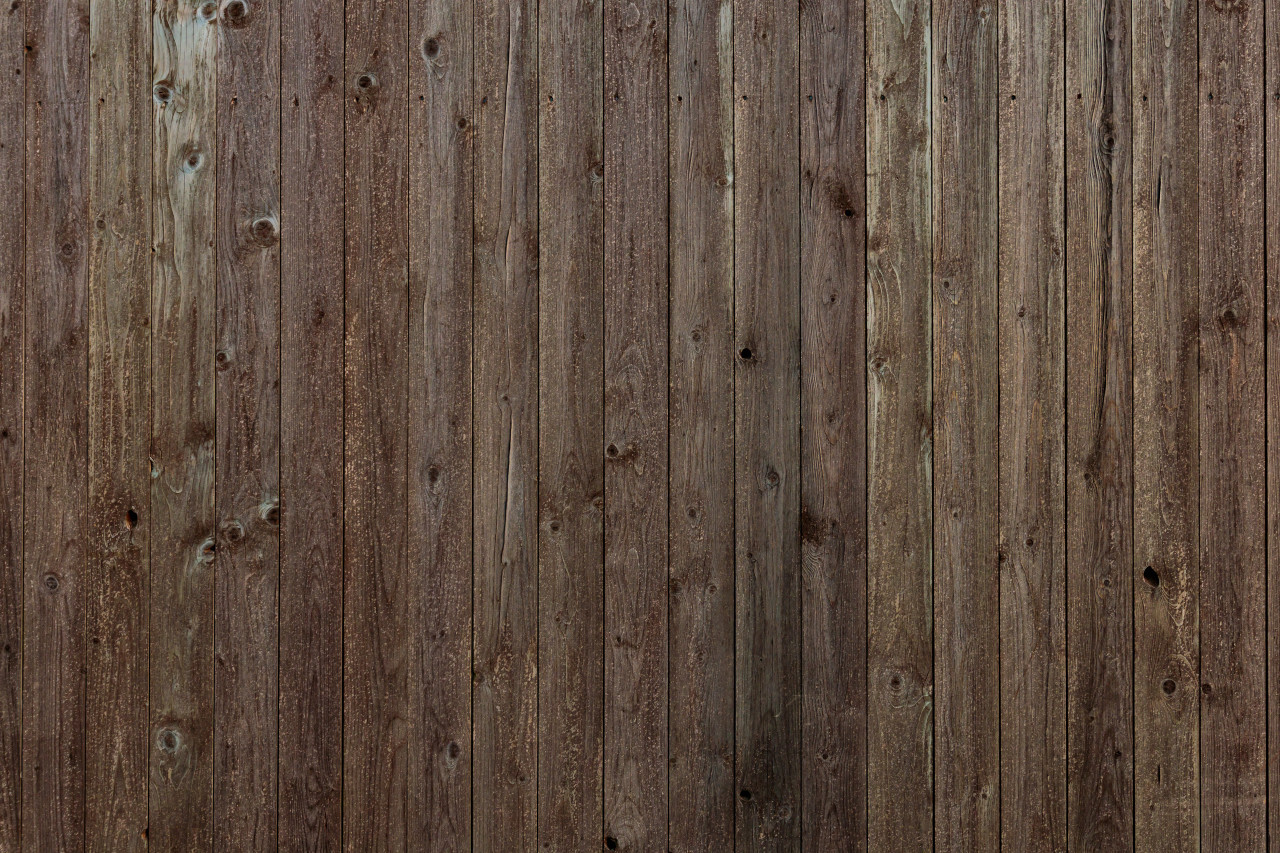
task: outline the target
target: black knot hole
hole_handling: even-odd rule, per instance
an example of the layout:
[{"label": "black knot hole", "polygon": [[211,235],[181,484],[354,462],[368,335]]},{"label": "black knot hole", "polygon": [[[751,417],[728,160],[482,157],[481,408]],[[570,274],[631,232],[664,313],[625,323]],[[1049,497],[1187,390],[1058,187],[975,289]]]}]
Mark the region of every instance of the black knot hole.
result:
[{"label": "black knot hole", "polygon": [[366,72],[357,76],[356,83],[357,87],[363,90],[371,90],[376,84],[376,77],[371,73]]},{"label": "black knot hole", "polygon": [[739,356],[744,360],[751,360],[753,356],[753,353],[750,347],[745,347],[740,350]]},{"label": "black knot hole", "polygon": [[1176,686],[1175,682],[1171,679],[1165,679],[1162,683],[1161,687],[1163,692],[1167,695],[1171,695],[1175,692]]},{"label": "black knot hole", "polygon": [[618,849],[619,845],[618,841],[615,837],[609,836],[605,840],[605,844],[606,848],[610,850],[614,850]]},{"label": "black knot hole", "polygon": [[1154,588],[1160,586],[1160,576],[1150,565],[1144,569],[1142,576],[1144,581]]},{"label": "black knot hole", "polygon": [[137,526],[139,519],[139,515],[135,509],[130,508],[126,513],[125,524],[127,529],[133,530]]},{"label": "black knot hole", "polygon": [[750,791],[744,788],[740,792],[740,798],[744,800],[750,800],[752,795]]}]

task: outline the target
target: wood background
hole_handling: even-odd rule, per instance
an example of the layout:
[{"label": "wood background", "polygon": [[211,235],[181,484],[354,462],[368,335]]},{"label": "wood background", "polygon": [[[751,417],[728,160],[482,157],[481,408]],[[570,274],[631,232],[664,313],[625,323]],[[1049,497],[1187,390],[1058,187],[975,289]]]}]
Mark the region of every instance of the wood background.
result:
[{"label": "wood background", "polygon": [[1280,278],[1280,142],[1280,55],[1280,0],[4,0],[0,15],[0,524],[0,851],[765,851],[1259,851],[1280,846],[1280,633],[1280,460]]}]

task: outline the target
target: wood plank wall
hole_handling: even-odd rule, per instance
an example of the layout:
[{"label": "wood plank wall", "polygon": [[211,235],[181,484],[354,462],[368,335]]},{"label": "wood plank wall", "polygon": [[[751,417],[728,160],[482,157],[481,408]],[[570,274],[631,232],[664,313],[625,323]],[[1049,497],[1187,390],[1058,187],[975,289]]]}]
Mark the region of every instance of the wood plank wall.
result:
[{"label": "wood plank wall", "polygon": [[1280,838],[1280,596],[1280,435],[1280,0],[228,0],[8,0],[0,15],[0,578],[0,851],[748,851],[1264,851]]}]

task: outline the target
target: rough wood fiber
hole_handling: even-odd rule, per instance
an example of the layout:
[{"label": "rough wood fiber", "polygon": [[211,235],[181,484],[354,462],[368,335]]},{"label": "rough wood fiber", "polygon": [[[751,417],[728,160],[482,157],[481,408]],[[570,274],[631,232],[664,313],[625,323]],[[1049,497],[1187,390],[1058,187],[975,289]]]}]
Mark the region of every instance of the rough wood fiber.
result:
[{"label": "rough wood fiber", "polygon": [[[150,8],[146,3],[98,2],[91,7],[89,106],[89,321],[88,392],[89,561],[85,602],[87,645],[86,684],[85,847],[90,850],[139,851],[147,847],[148,637],[150,494],[151,353],[150,346],[151,284]],[[121,148],[122,138],[134,144]]]},{"label": "rough wood fiber", "polygon": [[1198,355],[1197,215],[1198,175],[1197,11],[1195,1],[1134,4],[1133,59],[1133,221],[1134,557],[1132,567],[1134,618],[1134,740],[1135,836],[1152,849],[1191,850],[1199,844],[1199,750]]},{"label": "rough wood fiber", "polygon": [[475,358],[473,376],[474,441],[473,722],[473,815],[473,843],[478,850],[532,851],[537,843],[538,583],[538,346],[539,308],[537,4],[534,0],[483,0],[475,5],[473,105],[475,138],[473,294]]},{"label": "rough wood fiber", "polygon": [[931,374],[932,288],[930,99],[931,11],[929,0],[868,0],[866,11],[867,65],[867,353],[868,555],[867,559],[868,849],[924,850],[931,846],[934,834],[932,765],[933,741],[932,529],[933,409]]},{"label": "rough wood fiber", "polygon": [[152,31],[154,128],[152,182],[152,350],[153,374],[151,450],[150,776],[148,845],[152,849],[209,849],[213,836],[213,677],[215,541],[214,525],[215,241],[217,30],[216,7],[166,0],[155,4]]},{"label": "rough wood fiber", "polygon": [[344,273],[343,4],[333,0],[281,0],[281,166],[280,189],[281,361],[279,649],[279,848],[288,851],[338,850],[342,836],[341,801],[343,770],[343,357]]},{"label": "rough wood fiber", "polygon": [[606,0],[604,8],[604,473],[604,631],[604,834],[607,849],[643,851],[667,848],[668,788],[668,446],[668,235],[667,26],[667,4],[661,0]]},{"label": "rough wood fiber", "polygon": [[414,847],[434,852],[471,850],[471,634],[472,554],[471,395],[472,189],[471,6],[461,1],[411,5],[409,67],[410,174],[409,181],[409,485],[409,545],[411,575],[419,580],[422,611],[413,624],[424,646],[416,661],[423,700],[410,766],[425,787],[413,829]]},{"label": "rough wood fiber", "polygon": [[1204,850],[1259,851],[1267,845],[1266,727],[1266,500],[1264,284],[1264,218],[1263,5],[1255,3],[1205,0],[1199,6],[1199,147],[1200,607],[1201,844]]},{"label": "rough wood fiber", "polygon": [[600,444],[603,431],[604,287],[603,10],[596,0],[545,5],[539,21],[539,162],[540,250],[539,487],[539,637],[538,766],[539,838],[545,850],[600,850],[603,819],[604,658],[603,567],[604,460]]},{"label": "rough wood fiber", "polygon": [[862,58],[864,4],[824,1],[802,5],[800,23],[800,67],[802,420],[801,534],[803,566],[803,839],[812,849],[866,849],[866,446],[865,227],[866,223],[865,68]]},{"label": "rough wood fiber", "polygon": [[[1267,423],[1267,592],[1267,687],[1269,697],[1280,682],[1280,465],[1272,464],[1271,446],[1280,446],[1280,146],[1274,143],[1280,139],[1280,38],[1273,36],[1266,40],[1264,103],[1266,108],[1264,138],[1272,141],[1266,148],[1265,208],[1266,212],[1266,281]],[[1280,840],[1280,703],[1268,699],[1268,755],[1268,838]],[[1280,2],[1266,5],[1266,33],[1280,34]]]},{"label": "rough wood fiber", "polygon": [[733,225],[734,203],[732,0],[679,0],[671,5],[668,39],[670,380],[668,445],[670,454],[668,636],[669,813],[667,846],[675,853],[731,848],[734,842],[734,483]]}]

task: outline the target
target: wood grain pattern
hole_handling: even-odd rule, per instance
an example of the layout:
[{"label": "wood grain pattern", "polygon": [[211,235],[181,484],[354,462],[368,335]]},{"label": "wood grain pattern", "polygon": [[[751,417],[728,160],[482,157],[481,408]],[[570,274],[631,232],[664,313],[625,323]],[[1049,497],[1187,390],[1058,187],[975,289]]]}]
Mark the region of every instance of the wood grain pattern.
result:
[{"label": "wood grain pattern", "polygon": [[[1266,123],[1263,136],[1273,141],[1266,149],[1265,171],[1266,249],[1266,332],[1267,372],[1266,381],[1267,419],[1266,497],[1267,503],[1267,690],[1270,697],[1275,685],[1280,685],[1280,465],[1273,464],[1274,454],[1271,449],[1280,439],[1280,360],[1272,354],[1280,352],[1280,147],[1273,143],[1280,138],[1280,39],[1272,38],[1266,41],[1264,100]],[[1280,703],[1267,700],[1268,838],[1280,839]],[[1265,32],[1280,33],[1280,2],[1266,5]]]}]

